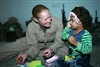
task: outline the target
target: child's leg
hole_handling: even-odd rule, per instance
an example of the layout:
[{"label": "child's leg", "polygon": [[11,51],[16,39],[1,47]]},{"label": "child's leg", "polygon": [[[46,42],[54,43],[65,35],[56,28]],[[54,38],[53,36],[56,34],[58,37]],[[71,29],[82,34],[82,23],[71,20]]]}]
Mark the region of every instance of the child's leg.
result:
[{"label": "child's leg", "polygon": [[58,67],[70,67],[70,62],[65,62],[64,60],[60,59],[59,59],[55,61],[55,66]]},{"label": "child's leg", "polygon": [[73,67],[90,67],[90,55],[88,54],[86,55],[80,55],[75,58],[72,62],[70,66]]}]

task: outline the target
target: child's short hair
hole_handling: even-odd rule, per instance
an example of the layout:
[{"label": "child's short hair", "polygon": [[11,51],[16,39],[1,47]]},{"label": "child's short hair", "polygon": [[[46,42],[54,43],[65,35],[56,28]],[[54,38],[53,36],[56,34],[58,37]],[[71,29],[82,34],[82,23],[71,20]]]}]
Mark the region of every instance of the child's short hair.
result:
[{"label": "child's short hair", "polygon": [[74,8],[71,12],[74,12],[79,19],[82,23],[84,28],[85,29],[89,30],[90,27],[91,29],[92,23],[93,18],[91,16],[89,12],[85,7],[81,6],[78,6]]}]

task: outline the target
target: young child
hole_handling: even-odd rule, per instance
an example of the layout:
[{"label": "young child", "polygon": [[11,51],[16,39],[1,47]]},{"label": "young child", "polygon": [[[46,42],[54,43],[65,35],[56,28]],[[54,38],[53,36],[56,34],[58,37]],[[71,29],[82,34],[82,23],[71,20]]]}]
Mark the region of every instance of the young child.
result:
[{"label": "young child", "polygon": [[81,6],[77,7],[75,7],[70,13],[69,17],[69,21],[67,25],[63,31],[62,32],[62,39],[64,40],[68,40],[69,44],[69,55],[65,56],[65,60],[59,59],[58,59],[56,63],[55,62],[56,67],[93,67],[91,66],[90,65],[90,54],[92,50],[92,38],[90,33],[88,32],[90,31],[88,31],[92,24],[92,18],[89,12],[85,7]]}]

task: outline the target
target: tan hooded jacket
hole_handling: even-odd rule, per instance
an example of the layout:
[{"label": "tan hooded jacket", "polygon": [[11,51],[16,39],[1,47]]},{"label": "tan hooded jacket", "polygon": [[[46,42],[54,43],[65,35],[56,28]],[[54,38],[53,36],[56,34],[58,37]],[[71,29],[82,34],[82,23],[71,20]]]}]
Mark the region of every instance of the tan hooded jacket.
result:
[{"label": "tan hooded jacket", "polygon": [[[35,58],[39,53],[41,49],[43,49],[50,48],[54,53],[58,52],[56,51],[63,46],[63,41],[61,39],[61,33],[63,29],[63,25],[61,20],[56,17],[52,17],[51,27],[45,30],[47,31],[44,31],[44,30],[40,28],[39,24],[33,21],[28,25],[26,33],[27,42],[28,46],[30,46],[28,50],[27,51],[30,57],[31,56],[33,58]],[[48,45],[49,43],[49,47]]]}]

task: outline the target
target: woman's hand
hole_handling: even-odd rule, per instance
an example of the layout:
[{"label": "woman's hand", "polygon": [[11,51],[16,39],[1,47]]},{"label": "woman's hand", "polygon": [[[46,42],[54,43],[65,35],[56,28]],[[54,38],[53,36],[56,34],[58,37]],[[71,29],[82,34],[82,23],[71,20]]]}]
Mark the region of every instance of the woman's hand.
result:
[{"label": "woman's hand", "polygon": [[51,57],[52,56],[52,52],[51,49],[47,49],[43,51],[43,55],[47,58]]},{"label": "woman's hand", "polygon": [[16,63],[19,64],[23,64],[28,55],[28,53],[23,53],[25,54],[19,54],[16,60]]}]

